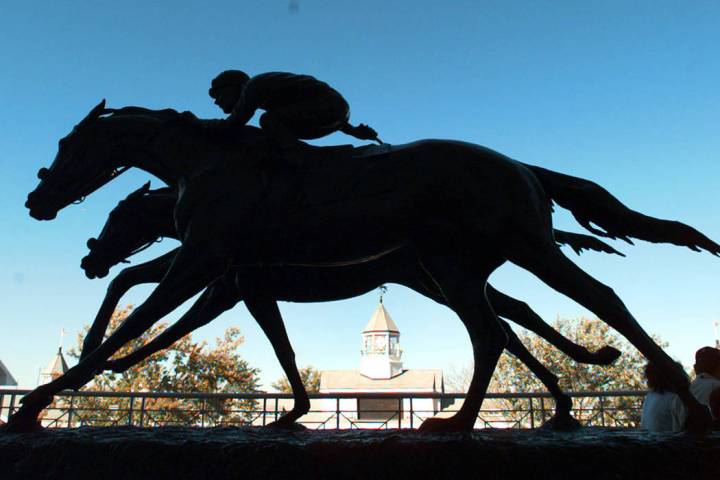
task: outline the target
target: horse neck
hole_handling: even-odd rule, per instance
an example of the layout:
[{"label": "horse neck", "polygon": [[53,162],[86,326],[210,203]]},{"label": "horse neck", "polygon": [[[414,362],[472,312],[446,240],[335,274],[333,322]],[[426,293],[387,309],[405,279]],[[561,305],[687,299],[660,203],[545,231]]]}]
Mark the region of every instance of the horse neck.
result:
[{"label": "horse neck", "polygon": [[176,123],[146,115],[124,115],[103,119],[103,124],[107,130],[107,138],[111,140],[117,145],[112,162],[117,167],[134,167],[145,171],[158,178],[169,185],[178,185],[183,179],[188,177],[198,168],[195,161],[191,160],[187,153],[195,150],[195,136],[184,134]]},{"label": "horse neck", "polygon": [[[179,191],[185,188],[187,181],[212,169],[219,163],[226,161],[229,152],[234,153],[250,145],[253,149],[264,148],[265,135],[259,128],[246,126],[230,131],[226,128],[217,128],[212,121],[195,120],[179,121],[168,120],[167,116],[157,117],[150,115],[128,115],[116,117],[114,124],[109,116],[107,124],[113,126],[109,130],[109,137],[119,144],[112,163],[117,167],[135,167],[152,174]],[[251,169],[253,155],[246,149],[244,156],[251,158],[245,165]],[[236,169],[241,166],[237,158],[234,164]]]},{"label": "horse neck", "polygon": [[137,213],[143,216],[144,221],[152,230],[152,234],[159,237],[165,237],[178,239],[178,235],[175,226],[173,214],[177,196],[166,192],[151,193],[143,197],[136,209]]}]

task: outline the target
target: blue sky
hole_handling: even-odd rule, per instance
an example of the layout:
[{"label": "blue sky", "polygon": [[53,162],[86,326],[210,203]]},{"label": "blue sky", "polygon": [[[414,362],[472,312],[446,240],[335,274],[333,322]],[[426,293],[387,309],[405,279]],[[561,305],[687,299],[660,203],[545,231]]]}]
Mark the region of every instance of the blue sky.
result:
[{"label": "blue sky", "polygon": [[[400,143],[421,138],[454,138],[482,144],[518,159],[597,181],[633,208],[652,215],[684,221],[720,240],[720,216],[716,202],[720,188],[720,110],[719,3],[712,1],[604,1],[600,2],[542,1],[367,2],[300,0],[294,13],[287,0],[196,2],[4,2],[0,8],[0,232],[0,357],[22,385],[35,386],[38,368],[48,362],[57,346],[60,328],[74,333],[93,318],[109,280],[87,280],[78,266],[88,237],[96,235],[113,205],[149,177],[132,171],[50,222],[32,221],[22,203],[36,184],[35,172],[52,161],[58,140],[103,97],[110,106],[138,105],[192,111],[203,117],[221,116],[206,93],[211,79],[223,69],[240,68],[252,74],[276,70],[311,74],[335,86],[351,103],[353,121],[372,124],[387,142]],[[628,258],[587,254],[575,259],[584,269],[615,289],[645,328],[670,342],[670,354],[688,364],[696,347],[713,342],[713,321],[720,320],[720,259],[671,246],[639,243],[634,247],[616,243]],[[324,304],[281,304],[300,365],[312,364],[322,369],[358,367],[360,332],[377,304],[376,293],[347,301]],[[470,362],[469,339],[452,312],[391,284],[385,303],[402,332],[406,368],[449,368]],[[591,315],[583,308],[548,288],[529,274],[507,264],[490,278],[496,287],[528,302],[546,319]],[[197,332],[200,338],[214,338],[230,325],[239,325],[245,334],[244,358],[261,369],[265,386],[282,374],[269,345],[242,305]],[[557,227],[581,231],[567,214],[557,213]],[[150,290],[137,287],[123,302],[138,304]],[[141,257],[148,260],[171,246],[169,241]],[[349,139],[337,134],[317,144],[344,143]]]}]

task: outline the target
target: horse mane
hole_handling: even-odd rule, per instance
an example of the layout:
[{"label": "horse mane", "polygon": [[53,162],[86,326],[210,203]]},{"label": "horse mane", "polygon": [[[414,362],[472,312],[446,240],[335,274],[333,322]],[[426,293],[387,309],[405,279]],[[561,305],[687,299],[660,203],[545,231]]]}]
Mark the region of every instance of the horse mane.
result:
[{"label": "horse mane", "polygon": [[[137,106],[126,106],[116,109],[106,109],[104,113],[109,113],[111,117],[131,115],[141,115],[148,116],[162,120],[170,120],[178,117],[181,113],[173,109],[169,108],[159,110],[155,110]],[[191,112],[183,112],[183,114],[188,114],[192,115]]]},{"label": "horse mane", "polygon": [[163,123],[173,121],[180,120],[179,125],[200,128],[204,134],[210,136],[212,140],[221,140],[229,137],[236,141],[241,138],[252,143],[267,140],[267,133],[258,127],[247,125],[233,125],[222,119],[201,119],[189,111],[182,112],[169,108],[157,110],[136,106],[127,106],[115,109],[105,109],[105,113],[110,115],[102,118],[109,119],[127,117],[140,117],[151,118]]}]

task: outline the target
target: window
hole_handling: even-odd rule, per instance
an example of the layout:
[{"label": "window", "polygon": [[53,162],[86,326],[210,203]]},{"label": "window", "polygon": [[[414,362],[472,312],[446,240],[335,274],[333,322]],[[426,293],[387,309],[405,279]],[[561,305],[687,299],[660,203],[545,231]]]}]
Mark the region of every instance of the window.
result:
[{"label": "window", "polygon": [[398,344],[399,338],[396,336],[391,336],[390,339],[390,354],[393,355],[397,356],[398,354]]},{"label": "window", "polygon": [[383,335],[379,335],[374,337],[374,346],[373,351],[376,353],[382,353],[386,352],[387,348],[387,336]]},{"label": "window", "polygon": [[358,399],[358,420],[369,420],[386,421],[392,418],[397,419],[402,413],[402,401],[397,399]]}]

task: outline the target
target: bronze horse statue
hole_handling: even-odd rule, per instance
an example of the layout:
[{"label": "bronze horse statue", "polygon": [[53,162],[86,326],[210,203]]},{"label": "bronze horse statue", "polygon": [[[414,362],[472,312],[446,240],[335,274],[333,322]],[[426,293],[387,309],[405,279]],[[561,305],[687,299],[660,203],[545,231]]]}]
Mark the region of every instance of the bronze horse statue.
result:
[{"label": "bronze horse statue", "polygon": [[[275,301],[312,302],[339,300],[363,294],[389,282],[401,284],[441,304],[445,304],[442,294],[407,249],[400,249],[377,259],[358,264],[340,267],[235,267],[211,284],[188,312],[164,332],[143,347],[123,357],[108,361],[103,368],[120,373],[198,328],[210,322],[240,301],[245,301],[250,312],[266,334],[291,385],[295,399],[294,408],[270,425],[286,427],[309,411],[310,402],[295,364],[294,355]],[[87,243],[90,253],[82,259],[81,266],[89,278],[105,277],[111,267],[153,244],[163,237],[177,238],[172,216],[176,201],[176,194],[170,187],[151,191],[149,183],[128,195],[110,214],[98,237],[89,239]],[[601,365],[611,364],[621,354],[616,348],[606,346],[593,353],[565,338],[548,325],[524,303],[502,293],[488,284],[486,294],[496,313],[540,335],[576,361]],[[81,360],[100,345],[113,312],[123,294],[135,284],[160,282],[176,254],[174,250],[154,260],[123,270],[110,284],[97,316],[85,338]],[[557,377],[534,358],[506,323],[500,320],[508,336],[507,350],[522,361],[540,379],[555,398],[556,412],[546,425],[556,429],[570,429],[580,425],[571,416],[572,400],[559,389]],[[568,244],[577,252],[589,249],[622,255],[610,246],[591,236],[555,230],[555,241]]]},{"label": "bronze horse statue", "polygon": [[231,266],[339,266],[366,262],[404,247],[410,250],[465,326],[472,341],[475,368],[465,403],[451,419],[430,418],[419,427],[424,431],[466,431],[472,429],[498,357],[509,341],[484,292],[489,275],[507,260],[531,272],[554,289],[574,299],[622,334],[666,375],[688,409],[688,429],[706,429],[710,421],[709,412],[691,396],[685,374],[644,331],[613,291],[577,267],[557,247],[552,230],[551,201],[571,210],[580,223],[602,235],[672,243],[720,254],[720,246],[688,225],[648,217],[628,209],[605,190],[591,182],[523,164],[489,149],[461,141],[425,140],[403,145],[374,147],[317,148],[301,144],[284,156],[259,129],[214,127],[171,110],[155,111],[134,107],[107,110],[103,100],[63,139],[52,166],[39,170],[40,183],[25,203],[34,219],[53,220],[59,210],[89,195],[126,169],[134,166],[154,175],[179,192],[174,211],[175,226],[182,243],[163,279],[149,296],[102,344],[62,376],[28,394],[6,428],[30,428],[58,391],[84,386],[120,347],[226,273]]}]

